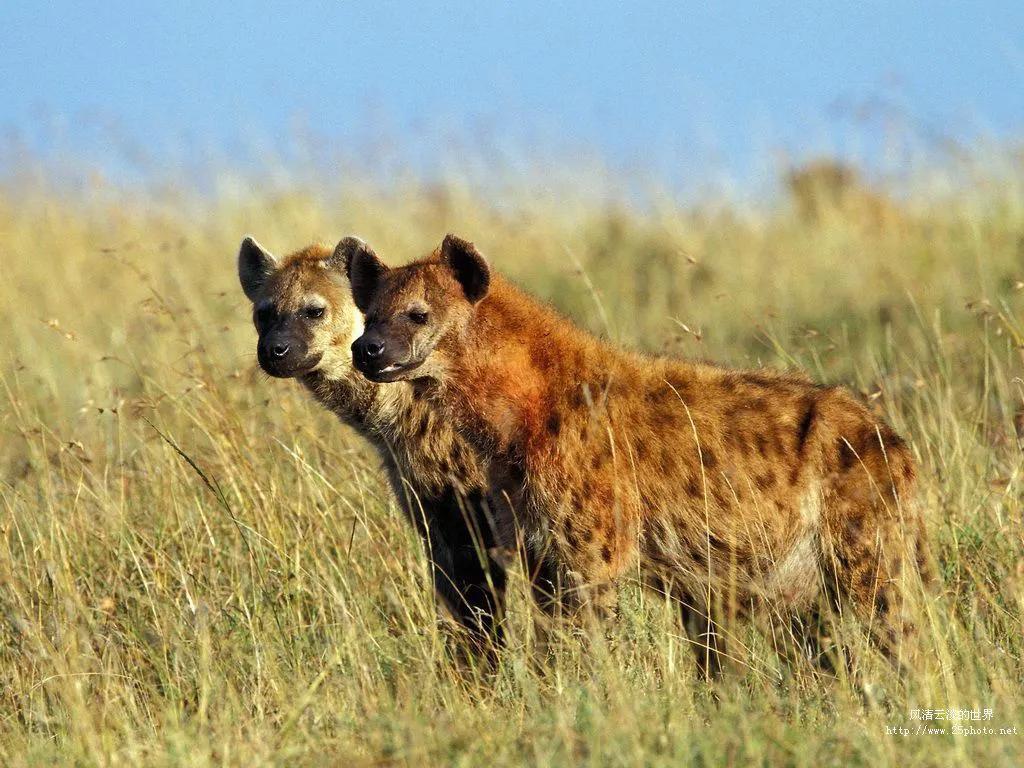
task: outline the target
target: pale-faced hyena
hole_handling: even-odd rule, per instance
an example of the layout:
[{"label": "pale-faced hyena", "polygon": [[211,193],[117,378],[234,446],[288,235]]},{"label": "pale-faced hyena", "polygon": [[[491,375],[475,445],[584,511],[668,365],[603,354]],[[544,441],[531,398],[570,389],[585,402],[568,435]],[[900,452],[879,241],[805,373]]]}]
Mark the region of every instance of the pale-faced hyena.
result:
[{"label": "pale-faced hyena", "polygon": [[914,500],[915,462],[905,441],[843,388],[817,386],[803,377],[762,370],[739,370],[643,355],[619,349],[581,330],[494,273],[471,243],[449,235],[432,257],[391,269],[366,250],[355,256],[349,269],[355,301],[366,317],[365,333],[352,345],[357,366],[373,381],[432,381],[431,400],[438,414],[459,424],[492,468],[505,479],[528,540],[569,591],[598,607],[621,577],[634,572],[679,602],[703,649],[703,660],[718,665],[721,642],[718,616],[766,603],[797,617],[826,597],[865,618],[884,652],[897,658],[910,629],[905,600],[923,563],[923,526]]},{"label": "pale-faced hyena", "polygon": [[320,403],[358,431],[376,447],[400,505],[425,540],[436,590],[456,620],[464,627],[474,647],[493,650],[493,642],[500,639],[506,576],[503,568],[491,554],[495,548],[509,545],[510,525],[500,512],[502,505],[488,500],[486,470],[463,438],[415,393],[407,381],[380,385],[369,382],[352,367],[350,344],[363,333],[363,317],[352,300],[346,268],[353,255],[367,248],[356,238],[344,238],[335,249],[315,244],[278,259],[249,236],[242,242],[238,256],[238,273],[243,290],[253,304],[253,320],[258,333],[257,354],[260,367],[271,376],[298,379]]}]

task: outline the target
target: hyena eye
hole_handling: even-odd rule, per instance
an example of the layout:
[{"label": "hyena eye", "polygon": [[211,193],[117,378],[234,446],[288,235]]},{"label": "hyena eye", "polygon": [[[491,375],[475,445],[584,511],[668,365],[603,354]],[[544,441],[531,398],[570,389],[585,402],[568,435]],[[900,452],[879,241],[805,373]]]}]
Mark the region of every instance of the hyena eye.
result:
[{"label": "hyena eye", "polygon": [[305,316],[310,319],[317,319],[323,316],[325,308],[321,306],[309,306],[304,311]]},{"label": "hyena eye", "polygon": [[414,323],[422,325],[426,323],[428,319],[428,313],[423,310],[412,310],[408,312],[408,316]]}]

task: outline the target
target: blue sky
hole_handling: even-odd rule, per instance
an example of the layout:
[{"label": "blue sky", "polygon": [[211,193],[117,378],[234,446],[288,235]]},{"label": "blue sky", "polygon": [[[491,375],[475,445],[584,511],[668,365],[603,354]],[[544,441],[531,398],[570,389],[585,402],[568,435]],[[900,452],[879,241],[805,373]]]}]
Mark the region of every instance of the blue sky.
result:
[{"label": "blue sky", "polygon": [[1024,2],[907,2],[607,3],[603,2],[433,3],[100,3],[55,2],[8,2],[0,13],[0,128],[43,153],[57,144],[102,162],[132,144],[157,158],[201,146],[233,153],[243,148],[284,146],[300,125],[342,149],[371,141],[378,132],[429,155],[447,132],[488,133],[527,147],[534,141],[589,147],[611,158],[656,167],[685,159],[742,172],[779,147],[798,155],[831,150],[871,157],[879,152],[884,115],[920,135],[1014,137],[1024,125]]}]

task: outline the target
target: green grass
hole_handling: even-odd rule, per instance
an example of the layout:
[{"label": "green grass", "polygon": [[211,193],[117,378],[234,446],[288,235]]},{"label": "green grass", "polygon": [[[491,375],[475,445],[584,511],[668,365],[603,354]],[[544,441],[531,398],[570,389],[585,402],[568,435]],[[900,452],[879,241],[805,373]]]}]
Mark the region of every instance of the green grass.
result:
[{"label": "green grass", "polygon": [[[760,210],[734,205],[682,206],[661,195],[645,207],[603,203],[601,182],[582,173],[575,188],[512,187],[492,206],[456,180],[441,187],[404,183],[378,191],[308,189],[286,194],[219,195],[203,200],[178,192],[119,193],[106,188],[61,196],[9,186],[0,201],[0,594],[0,764],[9,765],[684,765],[1020,765],[1023,741],[998,729],[1024,727],[1024,477],[1021,436],[1024,431],[1024,167],[1016,157],[996,179],[975,179],[942,196],[913,192],[882,221],[865,206],[825,195],[812,217],[782,196]],[[733,364],[801,366],[819,379],[853,386],[910,439],[921,466],[922,500],[941,576],[940,593],[921,610],[926,661],[901,682],[867,654],[860,675],[828,678],[807,665],[782,665],[760,628],[737,625],[742,669],[710,687],[696,678],[692,655],[664,603],[628,584],[612,644],[564,642],[550,664],[535,664],[529,607],[520,577],[513,580],[510,645],[493,680],[454,664],[430,593],[424,553],[395,506],[367,446],[311,403],[293,382],[272,381],[257,373],[248,307],[235,280],[234,254],[246,231],[277,251],[357,232],[393,263],[424,253],[450,229],[473,239],[499,268],[591,329],[626,344]],[[953,735],[948,721],[945,735],[916,735],[911,709],[991,708],[993,735]]]}]

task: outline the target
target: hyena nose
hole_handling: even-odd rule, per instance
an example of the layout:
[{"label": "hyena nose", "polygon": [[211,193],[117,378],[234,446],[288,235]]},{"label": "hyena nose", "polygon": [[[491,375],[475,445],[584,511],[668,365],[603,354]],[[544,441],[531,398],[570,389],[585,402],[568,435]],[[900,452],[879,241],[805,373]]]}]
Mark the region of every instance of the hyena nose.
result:
[{"label": "hyena nose", "polygon": [[380,357],[383,354],[385,346],[383,341],[366,340],[363,345],[363,350],[366,357],[371,359]]},{"label": "hyena nose", "polygon": [[270,349],[271,356],[275,358],[283,358],[288,352],[290,348],[289,344],[278,343],[271,346]]}]

